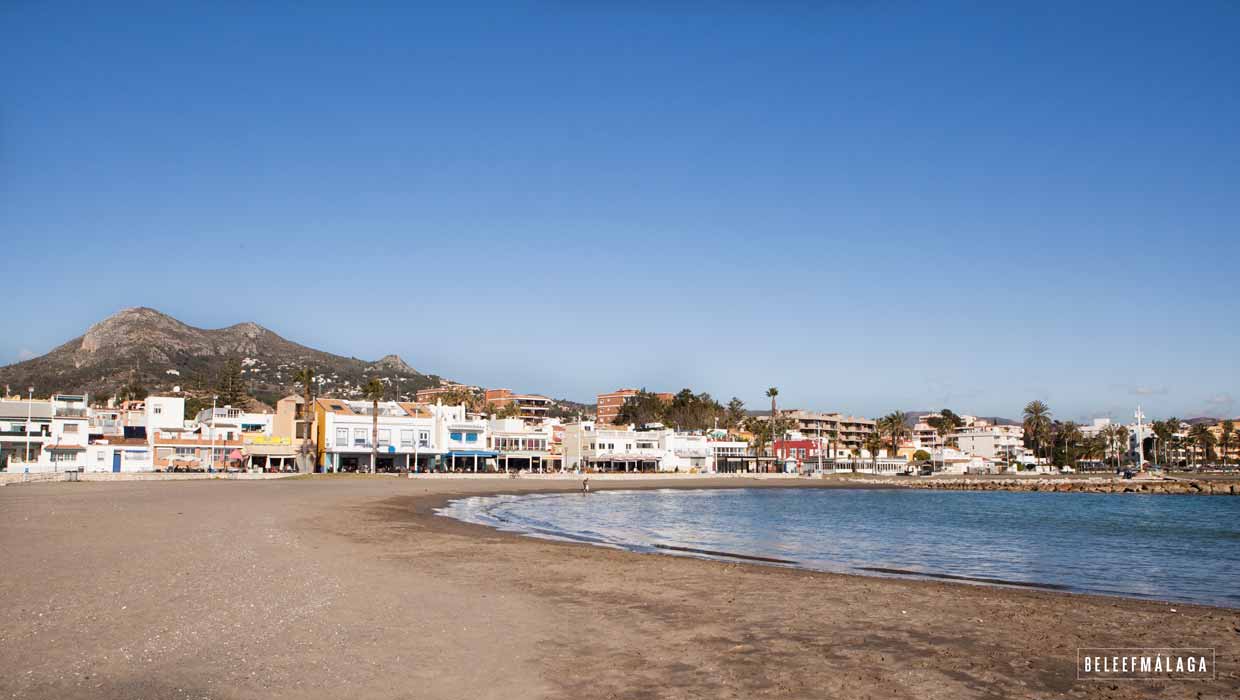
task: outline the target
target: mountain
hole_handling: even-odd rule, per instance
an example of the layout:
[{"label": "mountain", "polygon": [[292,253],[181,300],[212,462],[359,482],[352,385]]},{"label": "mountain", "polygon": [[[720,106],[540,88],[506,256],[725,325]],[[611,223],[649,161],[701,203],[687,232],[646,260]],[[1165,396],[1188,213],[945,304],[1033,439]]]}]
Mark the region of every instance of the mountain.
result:
[{"label": "mountain", "polygon": [[8,385],[15,393],[33,385],[36,396],[59,392],[89,392],[93,395],[114,395],[123,387],[135,383],[151,393],[179,386],[191,393],[210,394],[231,360],[240,365],[241,376],[249,394],[267,402],[300,389],[293,376],[304,366],[316,370],[319,393],[345,397],[360,396],[362,387],[372,376],[383,378],[403,398],[411,398],[417,389],[438,384],[440,377],[419,373],[394,354],[373,362],[336,355],[297,344],[251,321],[213,330],[195,328],[152,308],[128,308],[90,327],[85,333],[40,357],[0,367],[0,385]]}]

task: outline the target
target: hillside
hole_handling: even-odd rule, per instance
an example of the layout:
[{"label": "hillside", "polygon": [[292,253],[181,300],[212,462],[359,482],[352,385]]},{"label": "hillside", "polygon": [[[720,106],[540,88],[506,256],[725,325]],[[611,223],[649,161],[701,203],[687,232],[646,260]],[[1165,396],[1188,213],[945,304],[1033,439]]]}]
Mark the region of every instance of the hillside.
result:
[{"label": "hillside", "polygon": [[179,386],[190,392],[210,392],[230,359],[240,363],[245,387],[251,395],[267,402],[298,389],[293,376],[303,367],[315,368],[320,393],[346,397],[361,395],[361,386],[374,375],[384,379],[403,398],[411,398],[417,389],[438,384],[439,377],[420,373],[393,354],[374,362],[336,355],[297,344],[251,321],[215,330],[195,328],[152,308],[128,308],[90,327],[84,334],[39,357],[0,368],[0,383],[19,393],[33,385],[36,396],[57,392],[89,392],[95,396],[113,395],[132,382],[153,393]]}]

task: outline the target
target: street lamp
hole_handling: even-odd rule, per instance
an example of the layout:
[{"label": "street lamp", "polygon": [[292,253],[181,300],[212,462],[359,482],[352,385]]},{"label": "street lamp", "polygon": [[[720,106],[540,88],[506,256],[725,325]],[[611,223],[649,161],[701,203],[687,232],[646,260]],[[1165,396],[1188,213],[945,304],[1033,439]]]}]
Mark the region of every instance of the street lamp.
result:
[{"label": "street lamp", "polygon": [[217,397],[219,396],[213,395],[213,402],[210,416],[209,429],[210,448],[208,466],[208,472],[213,471],[214,463],[214,454],[215,444],[214,427]]},{"label": "street lamp", "polygon": [[28,418],[26,424],[25,457],[25,461],[28,468],[30,460],[30,440],[32,416],[33,386],[28,387]]}]

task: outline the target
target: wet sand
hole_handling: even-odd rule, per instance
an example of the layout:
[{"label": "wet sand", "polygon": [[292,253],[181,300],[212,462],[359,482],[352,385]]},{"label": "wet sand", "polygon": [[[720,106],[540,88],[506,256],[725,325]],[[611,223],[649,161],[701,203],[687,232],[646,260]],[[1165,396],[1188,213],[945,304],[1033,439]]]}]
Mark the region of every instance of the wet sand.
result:
[{"label": "wet sand", "polygon": [[[0,487],[0,698],[826,698],[1141,697],[1235,698],[1240,691],[1240,611],[1041,591],[818,573],[769,566],[630,552],[526,538],[432,515],[433,508],[458,495],[575,489],[577,484],[518,480],[445,480],[321,477],[267,482],[63,483]],[[1133,647],[1216,647],[1217,681],[1076,681],[1077,647]],[[789,486],[786,481],[591,481],[594,489],[642,487]]]}]

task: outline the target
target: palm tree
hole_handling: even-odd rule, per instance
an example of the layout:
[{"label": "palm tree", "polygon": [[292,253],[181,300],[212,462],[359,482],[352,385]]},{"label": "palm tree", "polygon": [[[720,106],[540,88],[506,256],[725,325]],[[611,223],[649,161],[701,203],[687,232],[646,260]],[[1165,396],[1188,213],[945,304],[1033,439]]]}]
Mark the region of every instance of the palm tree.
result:
[{"label": "palm tree", "polygon": [[907,414],[901,411],[895,411],[880,419],[878,423],[880,430],[884,430],[889,435],[891,442],[891,449],[890,456],[895,456],[899,449],[899,441],[907,432]]},{"label": "palm tree", "polygon": [[876,467],[878,452],[882,447],[883,443],[881,435],[877,432],[867,434],[864,441],[864,448],[870,452],[872,465]]},{"label": "palm tree", "polygon": [[1221,422],[1221,430],[1219,442],[1222,455],[1222,459],[1224,470],[1227,466],[1228,453],[1235,431],[1235,424],[1233,420],[1228,419]]},{"label": "palm tree", "polygon": [[378,448],[379,401],[384,398],[386,391],[385,385],[377,378],[371,378],[364,388],[364,397],[372,402],[372,413],[371,462],[370,467],[371,473],[376,472]]},{"label": "palm tree", "polygon": [[315,372],[313,368],[305,366],[294,375],[294,380],[302,386],[303,390],[304,405],[303,410],[303,420],[307,420],[312,413],[311,402],[312,387],[314,382]]},{"label": "palm tree", "polygon": [[1203,423],[1199,423],[1192,426],[1189,433],[1189,439],[1201,449],[1200,456],[1197,462],[1198,467],[1202,466],[1202,462],[1209,460],[1210,448],[1215,442],[1215,437],[1210,431],[1208,426]]},{"label": "palm tree", "polygon": [[765,394],[771,401],[771,413],[772,419],[777,415],[776,398],[779,393],[778,387],[769,387]]},{"label": "palm tree", "polygon": [[1074,445],[1080,442],[1082,435],[1078,424],[1072,421],[1068,421],[1060,425],[1059,435],[1064,444],[1064,455],[1065,463],[1071,466],[1075,466],[1075,461],[1072,449]]},{"label": "palm tree", "polygon": [[1033,400],[1026,405],[1023,412],[1023,427],[1026,434],[1034,446],[1035,450],[1040,446],[1045,447],[1046,439],[1049,435],[1052,424],[1051,418],[1052,414],[1048,406],[1040,400]]}]

